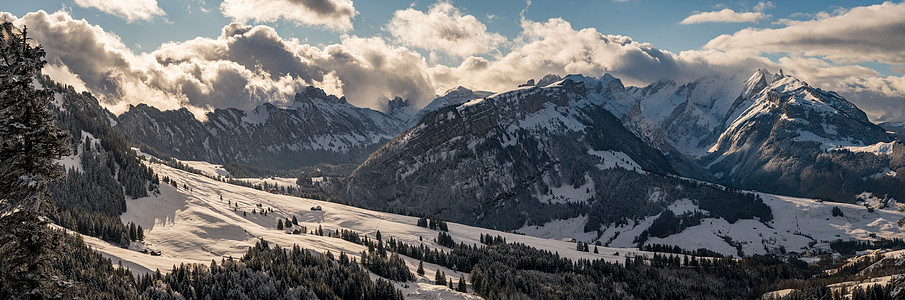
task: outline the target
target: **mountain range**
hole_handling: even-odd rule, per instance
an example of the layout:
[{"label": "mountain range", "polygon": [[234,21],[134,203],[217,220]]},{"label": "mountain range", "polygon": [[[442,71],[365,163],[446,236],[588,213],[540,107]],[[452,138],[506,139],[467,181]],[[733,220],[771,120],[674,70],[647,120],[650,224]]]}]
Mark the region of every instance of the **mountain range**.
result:
[{"label": "mountain range", "polygon": [[[679,219],[770,220],[772,212],[760,199],[737,189],[887,207],[892,199],[905,197],[905,149],[888,130],[870,122],[865,113],[836,93],[815,88],[792,76],[757,69],[753,74],[701,78],[690,82],[661,81],[642,87],[625,86],[619,78],[606,74],[600,77],[549,75],[502,93],[475,91],[462,87],[451,89],[418,111],[402,98],[388,100],[384,112],[358,107],[311,86],[297,94],[293,103],[284,107],[264,103],[252,110],[216,109],[199,122],[188,110],[161,111],[142,104],[115,118],[115,128],[141,146],[184,160],[199,160],[217,163],[239,162],[270,169],[288,169],[319,164],[361,164],[348,176],[330,179],[319,186],[325,194],[344,202],[374,209],[424,213],[467,224],[513,231],[563,220],[576,220],[581,232],[596,232],[597,239],[616,227],[657,222],[669,206],[688,199],[696,209],[680,213]],[[632,241],[641,242],[653,233],[638,229]],[[666,231],[676,233],[698,221],[690,221]]]}]

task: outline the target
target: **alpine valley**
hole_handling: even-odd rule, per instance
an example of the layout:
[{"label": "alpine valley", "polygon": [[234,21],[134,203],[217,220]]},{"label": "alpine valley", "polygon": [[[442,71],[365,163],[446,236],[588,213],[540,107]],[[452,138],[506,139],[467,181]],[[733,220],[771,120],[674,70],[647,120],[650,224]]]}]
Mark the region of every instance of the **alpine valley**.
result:
[{"label": "alpine valley", "polygon": [[[395,33],[393,44],[343,33],[341,45],[277,47],[305,63],[338,58],[332,69],[277,97],[291,101],[256,101],[251,109],[220,107],[198,113],[188,105],[167,111],[158,101],[133,101],[120,113],[110,112],[118,100],[98,90],[64,84],[56,68],[62,59],[48,60],[41,41],[11,21],[0,24],[0,252],[0,299],[765,299],[905,299],[905,203],[905,124],[893,121],[875,124],[866,112],[837,92],[824,90],[778,68],[720,72],[688,81],[668,78],[632,85],[636,78],[587,69],[596,76],[558,72],[492,92],[461,85],[426,98],[374,95],[381,103],[368,107],[354,105],[354,80],[332,83],[359,59],[376,65],[405,63],[346,52],[355,47],[388,47],[397,54],[414,55],[394,47],[419,43]],[[189,46],[197,57],[224,55],[243,37],[267,38],[268,30],[233,22],[218,39],[200,37],[185,44],[164,44],[163,50]],[[307,22],[331,23],[331,30],[352,30],[321,19],[343,10],[342,1],[288,1],[309,8]],[[259,72],[275,64],[264,47],[243,49]],[[491,69],[496,61],[460,54],[464,63],[458,68]],[[384,73],[385,78],[352,77],[392,86],[413,84]],[[446,1],[430,8],[473,22]],[[166,50],[134,58],[147,64],[163,63]],[[433,51],[413,63],[460,59]],[[494,47],[528,47],[530,33]],[[413,5],[395,13],[393,22],[422,13]],[[434,67],[431,80],[455,78],[449,69]],[[112,85],[121,79],[124,68],[100,75]],[[609,43],[635,44],[626,36],[599,36]],[[297,69],[269,79],[292,81]],[[750,15],[775,6],[761,1]],[[216,44],[216,51],[201,53],[205,42]],[[379,30],[391,31],[402,23],[392,22]],[[464,35],[453,28],[444,27],[447,35]],[[225,13],[234,2],[227,0],[219,8]],[[521,26],[531,27],[524,8]],[[348,98],[326,92],[345,91]]]}]

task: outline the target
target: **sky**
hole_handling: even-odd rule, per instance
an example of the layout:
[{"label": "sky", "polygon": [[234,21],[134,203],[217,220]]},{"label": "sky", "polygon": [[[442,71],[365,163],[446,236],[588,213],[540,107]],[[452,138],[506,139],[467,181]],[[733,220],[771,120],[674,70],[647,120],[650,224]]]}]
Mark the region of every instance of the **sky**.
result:
[{"label": "sky", "polygon": [[905,11],[905,3],[869,1],[653,1],[649,0],[521,1],[209,0],[82,0],[60,1],[33,0],[8,2],[0,9],[0,18],[28,28],[29,34],[47,50],[48,65],[43,72],[56,80],[93,93],[114,113],[121,113],[133,104],[146,103],[165,110],[186,107],[201,119],[207,110],[231,107],[250,109],[264,102],[288,104],[297,90],[313,84],[358,106],[383,109],[387,99],[401,96],[420,108],[445,91],[457,86],[502,92],[528,80],[550,74],[614,75],[629,85],[641,86],[660,80],[690,81],[705,76],[746,77],[760,67],[793,75],[816,87],[837,92],[863,109],[874,122],[905,121]]}]

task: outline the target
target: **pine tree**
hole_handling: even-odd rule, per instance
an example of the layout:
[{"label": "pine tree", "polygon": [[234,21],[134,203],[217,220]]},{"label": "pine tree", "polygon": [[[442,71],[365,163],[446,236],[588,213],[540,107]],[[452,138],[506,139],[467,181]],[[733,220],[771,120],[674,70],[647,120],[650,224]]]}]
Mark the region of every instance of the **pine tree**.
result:
[{"label": "pine tree", "polygon": [[292,224],[294,225],[298,225],[298,222],[296,217],[294,215],[292,218]]},{"label": "pine tree", "polygon": [[277,227],[278,230],[283,230],[284,228],[283,221],[281,218],[278,222]]},{"label": "pine tree", "polygon": [[465,280],[464,275],[461,275],[459,280],[457,289],[456,290],[463,293],[467,293],[467,285]]},{"label": "pine tree", "polygon": [[137,229],[135,223],[131,222],[129,224],[129,237],[130,241],[134,241],[138,239]]},{"label": "pine tree", "polygon": [[141,225],[138,225],[137,230],[138,235],[138,239],[139,241],[143,241],[144,238],[143,229]]},{"label": "pine tree", "polygon": [[446,285],[446,280],[445,275],[442,271],[438,270],[437,271],[435,274],[435,284],[438,285]]},{"label": "pine tree", "polygon": [[55,246],[52,240],[52,235],[47,227],[47,216],[52,209],[46,190],[48,182],[62,177],[64,169],[53,161],[71,153],[68,142],[68,134],[54,125],[52,114],[46,109],[53,96],[51,91],[35,90],[33,83],[46,63],[43,58],[46,52],[39,46],[35,47],[28,43],[27,28],[19,34],[12,24],[8,22],[0,25],[0,87],[0,275],[2,279],[0,297],[6,292],[26,298],[48,298],[54,294],[56,283],[52,279],[49,269],[49,261]]},{"label": "pine tree", "polygon": [[423,266],[423,261],[419,261],[418,270],[417,268],[417,273],[419,276],[423,276],[425,272]]}]

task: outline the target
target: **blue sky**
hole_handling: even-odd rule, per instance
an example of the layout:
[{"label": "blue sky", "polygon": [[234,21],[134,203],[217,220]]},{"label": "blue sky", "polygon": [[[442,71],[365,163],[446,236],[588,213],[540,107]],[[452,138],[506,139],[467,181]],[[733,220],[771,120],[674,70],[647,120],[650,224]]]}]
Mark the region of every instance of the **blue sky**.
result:
[{"label": "blue sky", "polygon": [[[594,28],[603,33],[629,36],[638,41],[651,43],[661,49],[675,52],[700,48],[708,41],[722,34],[728,34],[747,27],[774,28],[781,25],[771,23],[781,19],[805,19],[817,13],[878,3],[882,1],[839,1],[811,0],[782,2],[765,11],[772,18],[755,23],[706,23],[680,26],[681,21],[693,13],[728,8],[738,11],[751,11],[760,1],[652,1],[640,0],[618,1],[595,0],[573,1],[554,1],[534,0],[529,6],[524,1],[472,1],[458,0],[450,3],[483,21],[490,32],[497,32],[509,37],[516,37],[521,30],[520,17],[523,9],[526,18],[538,21],[559,17],[571,22],[575,28]],[[128,47],[136,51],[147,51],[155,49],[163,42],[188,40],[199,36],[212,38],[218,36],[222,27],[232,21],[219,12],[220,1],[170,0],[157,2],[166,13],[166,17],[155,17],[148,21],[129,22],[94,8],[84,8],[71,1],[30,0],[7,3],[3,9],[19,16],[32,11],[43,10],[51,12],[63,9],[69,11],[74,18],[83,18],[118,35]],[[358,13],[353,19],[354,29],[345,33],[313,25],[301,25],[283,20],[265,23],[277,29],[281,36],[298,38],[314,44],[332,44],[338,42],[342,33],[360,36],[388,35],[382,28],[392,18],[394,11],[411,7],[420,10],[425,10],[436,1],[381,0],[377,1],[356,1],[355,6]],[[201,12],[201,8],[207,9],[208,13]]]},{"label": "blue sky", "polygon": [[[196,113],[220,107],[247,108],[263,102],[283,103],[298,86],[314,85],[346,98],[354,104],[380,109],[386,99],[398,96],[411,99],[420,107],[444,90],[459,85],[488,90],[503,90],[525,80],[549,74],[583,73],[595,77],[610,72],[629,84],[642,85],[661,79],[687,80],[715,74],[750,73],[757,68],[782,69],[824,89],[835,90],[864,109],[874,121],[905,120],[905,33],[895,29],[905,27],[905,5],[901,2],[855,1],[661,1],[639,0],[617,1],[453,1],[275,0],[117,0],[79,0],[63,1],[33,0],[6,3],[0,12],[8,12],[18,24],[32,26],[48,52],[51,77],[98,94],[115,113],[140,100],[162,108],[191,107]],[[229,27],[230,37],[220,35],[233,21],[249,27]],[[312,14],[315,3],[330,11]],[[267,11],[261,3],[286,6]],[[438,38],[439,33],[449,34],[452,38]]]}]

